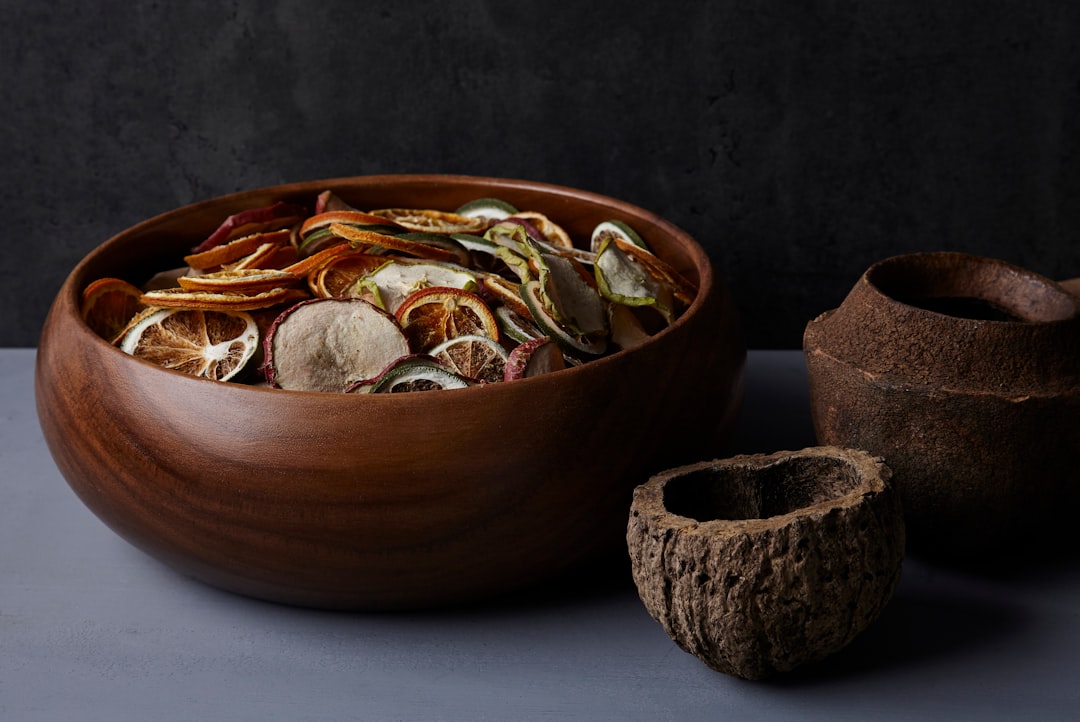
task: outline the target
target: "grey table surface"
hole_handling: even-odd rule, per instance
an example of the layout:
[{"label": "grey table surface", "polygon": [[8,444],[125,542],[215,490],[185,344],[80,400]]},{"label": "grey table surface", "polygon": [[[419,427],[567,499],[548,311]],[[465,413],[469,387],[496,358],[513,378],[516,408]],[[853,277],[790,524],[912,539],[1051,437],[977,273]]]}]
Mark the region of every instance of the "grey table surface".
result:
[{"label": "grey table surface", "polygon": [[[1080,719],[1080,559],[976,573],[942,568],[908,557],[899,589],[878,622],[830,660],[770,682],[751,683],[717,673],[678,648],[645,612],[627,574],[617,573],[554,581],[549,588],[461,609],[393,614],[351,614],[292,608],[239,597],[188,580],[131,547],[98,521],[70,491],[51,459],[37,422],[33,391],[34,349],[0,349],[0,721],[290,720],[743,720]],[[813,446],[803,358],[798,351],[752,351],[748,356],[745,409],[733,436],[718,456]]]}]

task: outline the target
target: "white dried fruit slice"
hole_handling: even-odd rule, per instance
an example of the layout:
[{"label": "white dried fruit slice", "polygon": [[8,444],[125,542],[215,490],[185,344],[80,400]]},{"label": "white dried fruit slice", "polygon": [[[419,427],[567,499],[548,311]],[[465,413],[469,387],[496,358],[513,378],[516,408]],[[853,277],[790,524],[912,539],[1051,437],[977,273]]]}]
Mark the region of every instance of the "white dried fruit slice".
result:
[{"label": "white dried fruit slice", "polygon": [[650,274],[649,270],[633,260],[628,254],[624,252],[613,238],[602,239],[597,255],[594,271],[599,293],[605,298],[615,303],[630,306],[651,306],[670,324],[674,319],[674,294],[671,286],[660,282]]},{"label": "white dried fruit slice", "polygon": [[394,259],[359,279],[353,289],[347,295],[359,297],[369,293],[381,307],[392,314],[396,312],[404,300],[415,292],[424,288],[439,286],[456,288],[472,291],[477,288],[477,273],[456,266],[425,261],[415,261],[407,259]]},{"label": "white dried fruit slice", "polygon": [[375,377],[396,359],[409,354],[408,342],[395,318],[370,302],[360,299],[314,299],[297,304],[281,314],[268,329],[265,344],[265,370],[268,383],[277,388],[308,391],[343,392],[358,381]]},{"label": "white dried fruit slice", "polygon": [[467,334],[450,338],[434,347],[430,352],[431,356],[437,359],[457,374],[482,383],[491,383],[503,380],[509,354],[503,346],[494,339],[487,336],[476,334]]},{"label": "white dried fruit slice", "polygon": [[590,240],[591,251],[598,252],[602,243],[606,240],[614,238],[642,249],[651,253],[651,250],[639,234],[630,226],[624,222],[617,220],[610,220],[599,223],[592,232]]}]

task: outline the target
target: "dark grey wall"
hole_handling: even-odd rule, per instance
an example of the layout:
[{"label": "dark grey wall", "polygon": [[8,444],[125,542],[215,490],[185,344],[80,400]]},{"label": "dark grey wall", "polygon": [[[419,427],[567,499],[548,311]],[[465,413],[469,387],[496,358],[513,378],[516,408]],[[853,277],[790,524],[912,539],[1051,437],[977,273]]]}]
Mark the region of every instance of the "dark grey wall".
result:
[{"label": "dark grey wall", "polygon": [[0,218],[5,226],[0,251],[0,345],[34,345],[48,305],[66,273],[89,249],[130,224],[180,205],[245,188],[324,177],[395,172],[450,172],[543,180],[612,195],[661,213],[703,242],[736,295],[750,347],[798,347],[806,320],[837,303],[865,267],[880,257],[913,250],[954,249],[1001,257],[1054,277],[1080,276],[1080,6],[1067,0],[1040,2],[691,2],[557,1],[349,2],[342,0],[250,2],[97,2],[0,0]]}]

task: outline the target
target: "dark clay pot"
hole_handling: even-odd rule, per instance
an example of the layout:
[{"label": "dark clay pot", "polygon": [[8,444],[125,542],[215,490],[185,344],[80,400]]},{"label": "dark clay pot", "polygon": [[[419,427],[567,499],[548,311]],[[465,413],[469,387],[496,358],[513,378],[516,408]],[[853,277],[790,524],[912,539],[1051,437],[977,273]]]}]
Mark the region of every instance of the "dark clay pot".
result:
[{"label": "dark clay pot", "polygon": [[904,506],[909,549],[919,555],[957,561],[987,560],[1019,546],[1057,542],[1060,517],[1078,500],[1076,453],[1080,446],[1080,299],[1055,282],[1003,261],[961,253],[940,252],[903,255],[879,261],[865,272],[839,307],[810,321],[804,335],[813,422],[819,443],[862,449],[883,457],[892,470]]}]

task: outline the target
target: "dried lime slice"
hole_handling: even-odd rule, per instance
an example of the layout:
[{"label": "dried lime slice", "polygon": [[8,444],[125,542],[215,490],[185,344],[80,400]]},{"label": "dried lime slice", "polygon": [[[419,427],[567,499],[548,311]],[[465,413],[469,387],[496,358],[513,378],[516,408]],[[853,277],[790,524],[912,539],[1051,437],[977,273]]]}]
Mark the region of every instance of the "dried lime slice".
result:
[{"label": "dried lime slice", "polygon": [[483,383],[499,382],[503,380],[509,354],[503,346],[495,340],[487,336],[476,334],[467,334],[450,338],[430,350],[430,355],[442,362],[451,370],[461,376]]},{"label": "dried lime slice", "polygon": [[395,360],[375,378],[357,383],[346,389],[348,393],[372,394],[429,391],[458,388],[464,388],[472,384],[469,380],[453,372],[435,358],[422,354],[402,356]]}]

